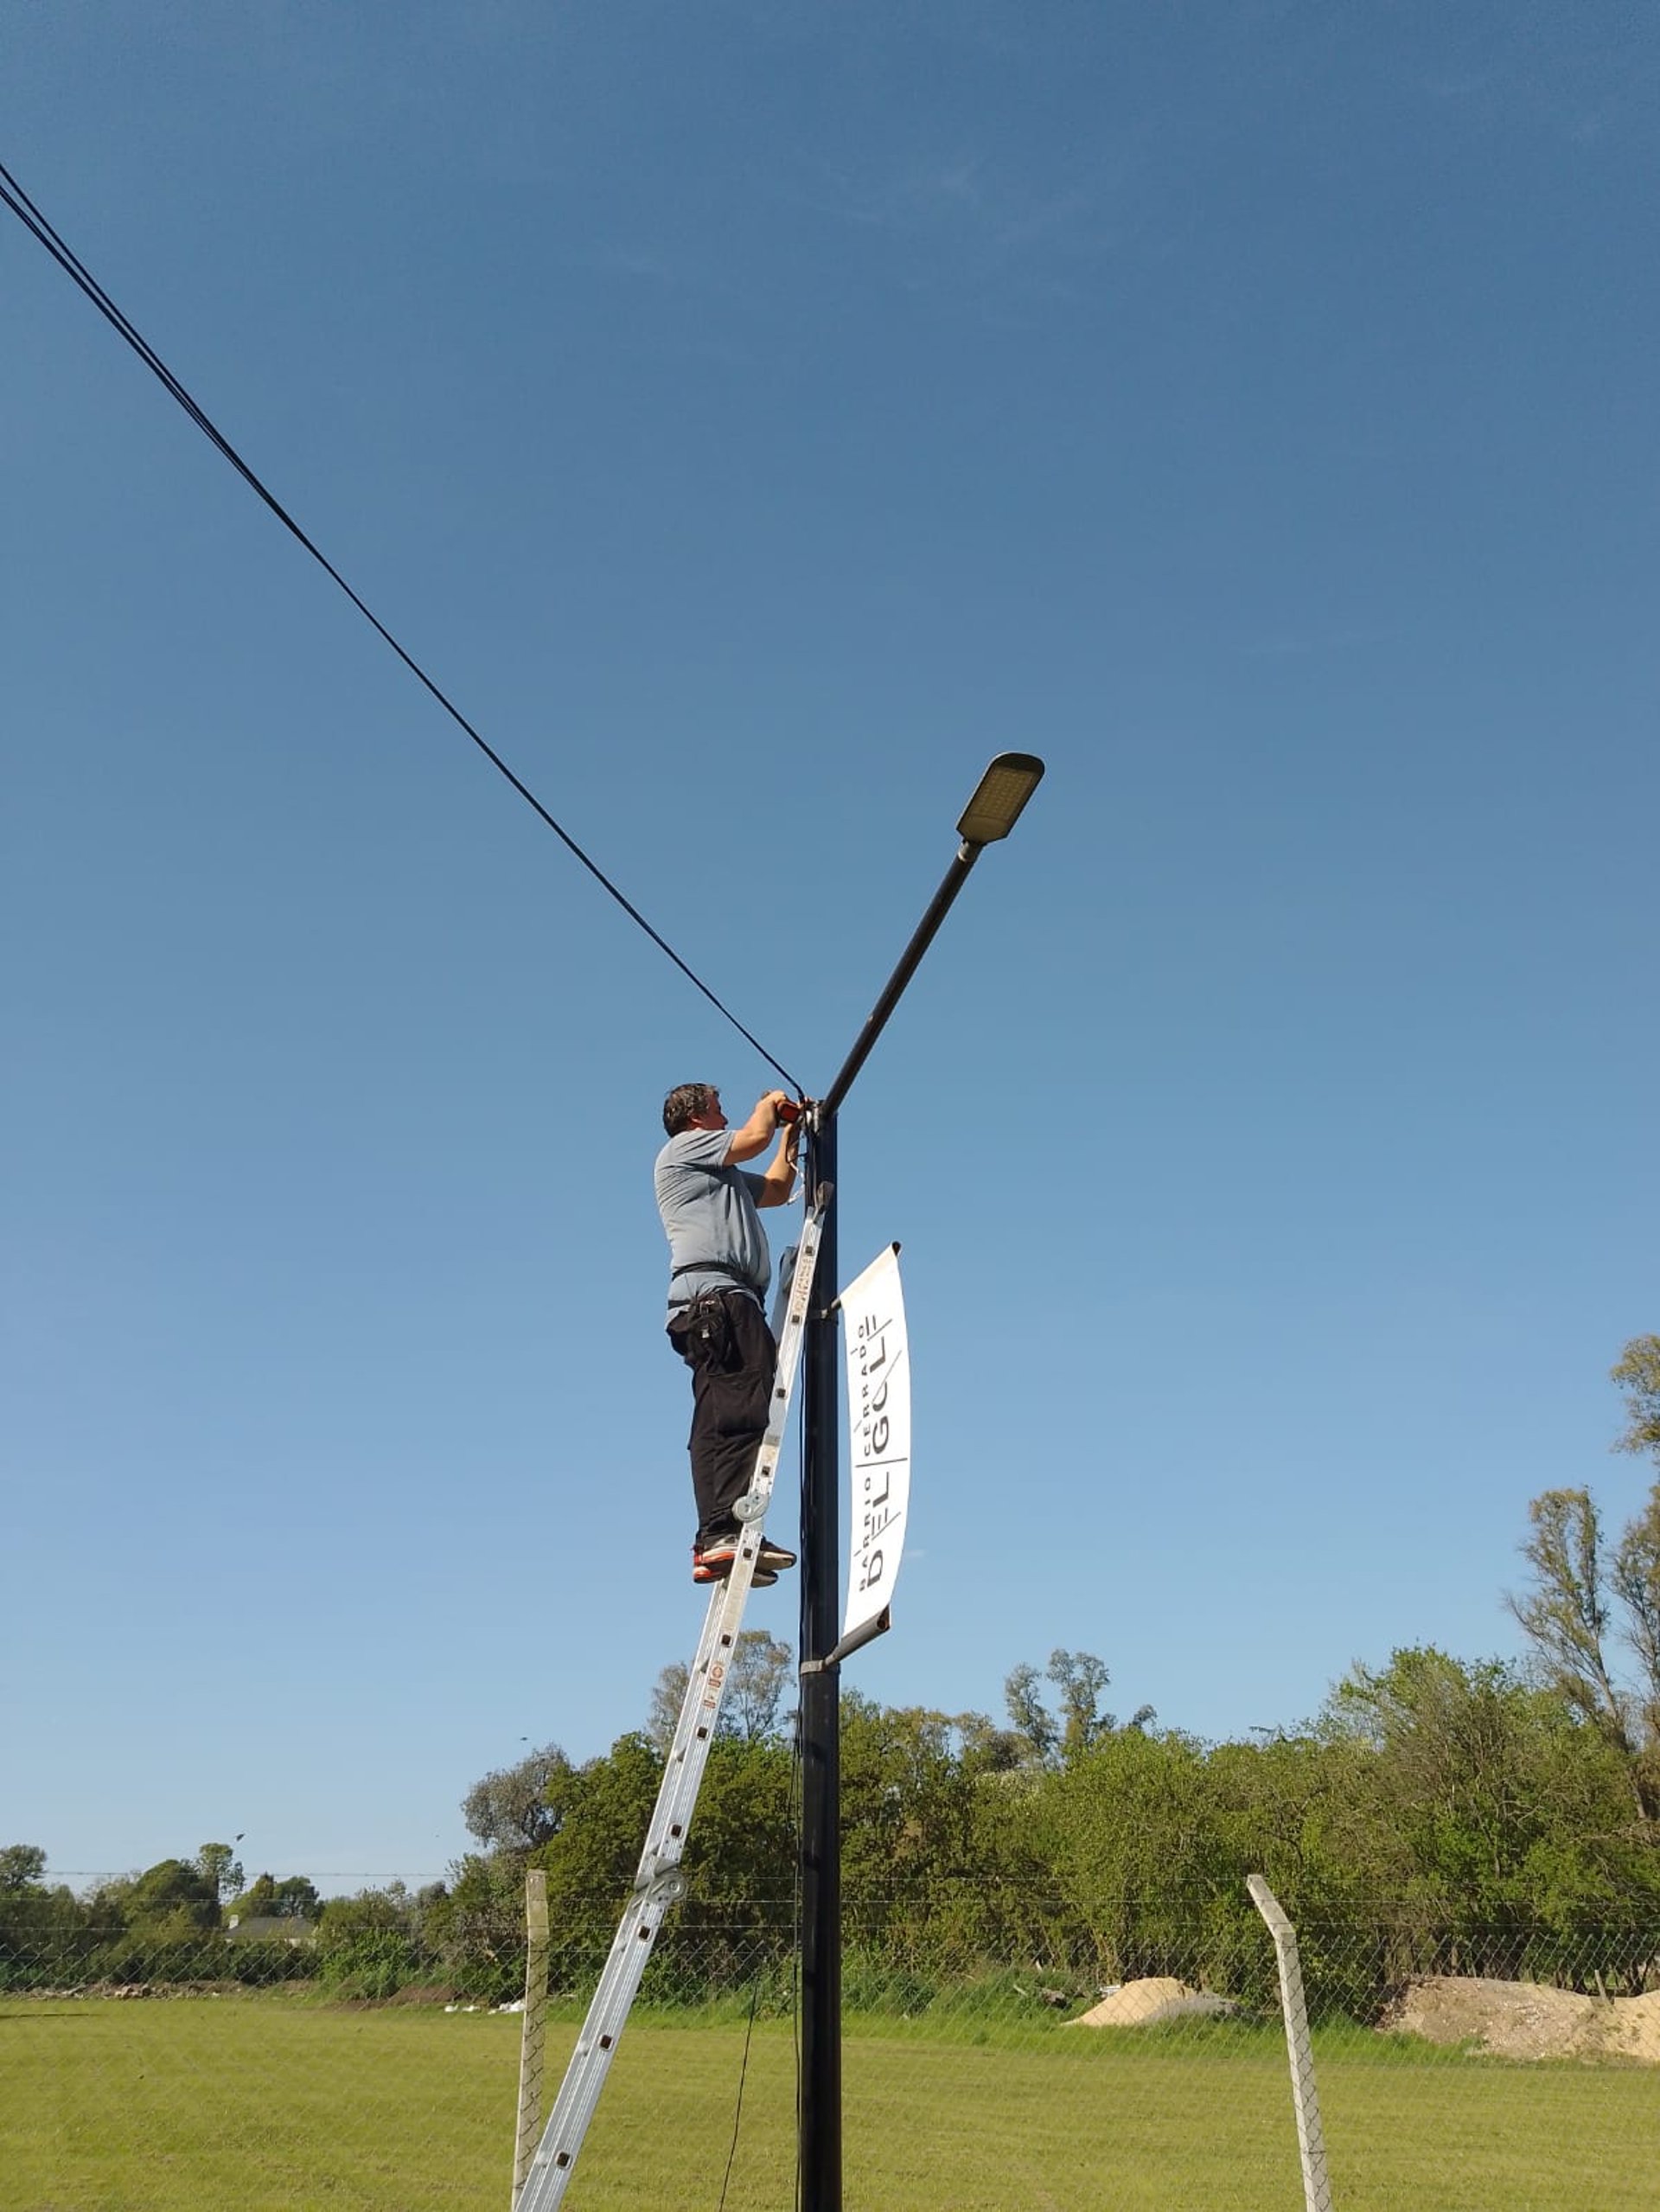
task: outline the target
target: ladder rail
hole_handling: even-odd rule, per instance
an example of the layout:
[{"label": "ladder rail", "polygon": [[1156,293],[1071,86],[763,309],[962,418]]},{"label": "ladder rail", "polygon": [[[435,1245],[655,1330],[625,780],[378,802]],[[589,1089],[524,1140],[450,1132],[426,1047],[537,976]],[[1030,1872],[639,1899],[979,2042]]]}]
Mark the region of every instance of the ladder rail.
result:
[{"label": "ladder rail", "polygon": [[515,2212],[553,2212],[561,2202],[664,1917],[686,1889],[680,1864],[709,1755],[754,1575],[764,1517],[774,1486],[808,1320],[824,1212],[823,1199],[809,1211],[787,1282],[783,1263],[773,1326],[779,1347],[769,1416],[749,1488],[737,1506],[741,1537],[731,1574],[713,1589],[630,1896],[554,2104],[516,2202]]}]

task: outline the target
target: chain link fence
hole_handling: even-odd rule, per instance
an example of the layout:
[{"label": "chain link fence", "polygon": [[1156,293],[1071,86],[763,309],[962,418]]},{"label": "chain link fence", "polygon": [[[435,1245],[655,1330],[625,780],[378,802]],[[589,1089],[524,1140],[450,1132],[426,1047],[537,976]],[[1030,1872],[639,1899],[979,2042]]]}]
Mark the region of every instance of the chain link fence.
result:
[{"label": "chain link fence", "polygon": [[[945,1889],[850,1905],[843,1945],[845,2195],[849,2211],[1247,2208],[1389,2212],[1621,2212],[1660,2203],[1660,1926],[1584,1911],[1554,1922],[1453,1927],[1405,1905],[1299,1912],[1293,1947],[1307,2018],[1286,2022],[1284,1953],[1252,1900],[1050,1899]],[[14,1925],[0,1935],[0,2207],[6,2212],[297,2212],[510,2209],[527,2114],[547,2110],[604,1955],[595,1933],[614,1903],[550,1913],[545,2017],[533,1975],[526,2038],[526,1940],[483,1941],[463,1968],[409,1928],[363,1928],[331,1944],[305,1928],[201,1932]],[[786,1896],[675,1912],[654,1957],[566,2202],[582,2208],[782,2208],[794,2199],[798,1999],[794,1903]],[[1310,2172],[1310,2112],[1322,2158]]]}]

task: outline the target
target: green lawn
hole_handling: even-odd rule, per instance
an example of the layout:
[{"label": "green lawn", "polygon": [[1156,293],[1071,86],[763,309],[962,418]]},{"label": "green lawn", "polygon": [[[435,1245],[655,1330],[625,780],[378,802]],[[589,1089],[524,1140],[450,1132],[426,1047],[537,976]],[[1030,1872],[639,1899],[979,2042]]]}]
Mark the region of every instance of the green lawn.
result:
[{"label": "green lawn", "polygon": [[[519,2030],[516,2019],[408,2007],[348,2011],[277,1998],[0,2002],[0,2212],[508,2212]],[[846,2043],[846,2201],[849,2212],[1299,2212],[1302,2202],[1283,2046],[1259,2030],[1175,2038],[1055,2036],[1046,2044],[952,2042],[857,2025]],[[1651,2212],[1660,2183],[1660,2082],[1649,2069],[1510,2066],[1351,2037],[1322,2049],[1318,2075],[1338,2212]],[[743,2024],[670,2025],[648,2020],[629,2028],[568,2202],[575,2212],[715,2212],[731,2143],[744,2042]],[[788,2023],[756,2027],[727,2212],[782,2212],[793,2201],[795,2054]],[[547,2031],[553,2083],[574,2033],[566,2023]]]}]

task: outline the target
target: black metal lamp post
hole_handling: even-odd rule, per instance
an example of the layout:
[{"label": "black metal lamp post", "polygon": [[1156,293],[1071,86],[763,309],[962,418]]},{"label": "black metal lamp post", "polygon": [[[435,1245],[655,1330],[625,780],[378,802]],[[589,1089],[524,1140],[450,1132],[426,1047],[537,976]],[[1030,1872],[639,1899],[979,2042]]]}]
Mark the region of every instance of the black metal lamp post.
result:
[{"label": "black metal lamp post", "polygon": [[990,763],[957,825],[961,844],[852,1049],[812,1118],[808,1167],[808,1192],[827,1192],[815,1280],[819,1299],[805,1332],[800,1730],[803,1765],[802,1825],[800,1857],[802,1912],[801,2173],[801,2212],[842,2212],[839,1659],[836,1653],[840,1587],[839,1406],[836,1117],[837,1112],[985,845],[1006,838],[1044,771],[1043,761],[1031,755],[1009,752]]}]

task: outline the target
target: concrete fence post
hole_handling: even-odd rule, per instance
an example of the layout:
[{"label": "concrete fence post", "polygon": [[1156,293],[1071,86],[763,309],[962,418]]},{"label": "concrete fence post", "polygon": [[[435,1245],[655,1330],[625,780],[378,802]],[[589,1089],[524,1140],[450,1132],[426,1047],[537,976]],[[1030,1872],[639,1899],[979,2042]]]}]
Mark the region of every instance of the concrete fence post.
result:
[{"label": "concrete fence post", "polygon": [[1333,2212],[1295,1930],[1261,1875],[1248,1876],[1249,1895],[1268,1928],[1274,1945],[1288,2051],[1306,2212]]},{"label": "concrete fence post", "polygon": [[521,2035],[515,2156],[512,2206],[516,2207],[539,2143],[541,2127],[549,1941],[549,1924],[545,1872],[533,1870],[526,1876],[526,1909],[527,1951]]}]

